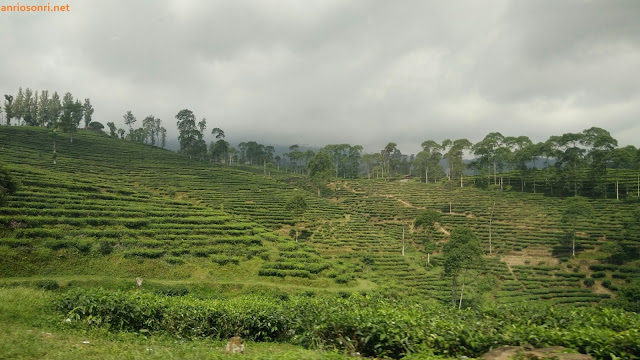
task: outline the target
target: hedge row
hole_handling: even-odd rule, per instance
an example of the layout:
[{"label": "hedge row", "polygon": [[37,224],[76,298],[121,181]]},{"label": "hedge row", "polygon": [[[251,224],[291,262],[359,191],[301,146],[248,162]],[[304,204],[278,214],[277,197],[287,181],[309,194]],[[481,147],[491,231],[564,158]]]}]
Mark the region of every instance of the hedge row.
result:
[{"label": "hedge row", "polygon": [[240,297],[229,300],[197,299],[190,296],[176,298],[138,291],[124,292],[113,292],[100,289],[78,289],[59,295],[56,307],[74,321],[107,327],[112,330],[166,333],[183,338],[208,338],[225,339],[237,334],[254,341],[287,341],[313,348],[335,348],[358,352],[366,356],[397,358],[412,352],[431,351],[436,354],[452,356],[477,356],[495,347],[527,343],[537,346],[561,345],[592,355],[598,359],[637,359],[640,352],[640,315],[616,309],[600,308],[581,308],[521,305],[496,307],[488,310],[458,310],[440,305],[403,302],[391,302],[382,298],[360,296],[328,298],[291,297],[287,300],[265,297]]}]

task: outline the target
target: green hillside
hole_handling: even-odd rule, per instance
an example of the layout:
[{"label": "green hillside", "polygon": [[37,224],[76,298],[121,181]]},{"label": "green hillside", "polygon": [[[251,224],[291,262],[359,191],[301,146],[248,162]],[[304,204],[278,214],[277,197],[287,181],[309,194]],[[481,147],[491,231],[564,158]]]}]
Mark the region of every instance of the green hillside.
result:
[{"label": "green hillside", "polygon": [[[327,193],[319,198],[306,177],[260,167],[220,165],[84,130],[70,138],[41,128],[4,126],[0,128],[0,161],[20,184],[19,190],[8,197],[0,212],[0,286],[50,288],[62,293],[69,289],[134,291],[136,276],[144,279],[143,290],[157,296],[189,294],[200,299],[222,299],[251,296],[282,299],[292,296],[342,298],[364,296],[445,307],[451,300],[451,280],[443,274],[443,247],[456,227],[467,226],[479,237],[484,252],[483,261],[475,265],[467,275],[461,307],[476,309],[518,303],[533,307],[566,304],[573,308],[616,303],[619,291],[640,278],[639,262],[609,263],[607,245],[620,242],[637,250],[637,240],[625,237],[623,224],[639,209],[636,201],[589,200],[596,213],[591,220],[580,222],[575,259],[562,241],[568,227],[561,221],[565,199],[537,194],[495,191],[443,182],[428,185],[411,179],[387,181],[380,179],[333,180]],[[425,229],[412,226],[415,219],[426,209],[442,214],[431,233],[432,245],[426,240]],[[395,357],[415,349],[405,343],[404,348],[361,348],[373,354]],[[287,201],[296,195],[303,195],[308,206],[305,211],[288,210]],[[491,345],[468,345],[469,353],[457,349],[440,355],[475,354]],[[326,348],[361,349],[349,340],[338,340]],[[291,336],[279,333],[272,338],[250,337],[256,341],[271,341]],[[303,301],[304,307],[321,306]],[[584,345],[573,347],[584,352]],[[300,344],[314,347],[301,339]]]}]

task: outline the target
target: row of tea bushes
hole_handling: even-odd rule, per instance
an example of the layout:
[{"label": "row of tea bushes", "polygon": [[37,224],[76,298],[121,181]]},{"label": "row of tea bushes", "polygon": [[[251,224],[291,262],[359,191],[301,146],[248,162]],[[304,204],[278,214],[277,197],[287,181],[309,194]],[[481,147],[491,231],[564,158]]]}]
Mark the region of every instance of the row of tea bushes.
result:
[{"label": "row of tea bushes", "polygon": [[360,353],[365,356],[388,357],[396,358],[412,352],[429,351],[436,354],[452,356],[477,356],[495,347],[528,343],[537,347],[559,345],[593,355],[596,359],[637,359],[640,352],[640,315],[616,309],[600,308],[581,308],[527,304],[491,307],[482,311],[459,310],[434,304],[402,302],[391,302],[382,298],[356,295],[347,298],[333,297],[291,297],[286,300],[261,296],[240,297],[227,300],[206,300],[187,297],[170,297],[137,291],[127,292],[96,289],[76,289],[60,295],[57,301],[57,308],[74,322],[107,327],[111,330],[159,333],[167,333],[180,338],[206,338],[225,339],[237,334],[252,341],[287,341],[315,348],[336,348]]}]

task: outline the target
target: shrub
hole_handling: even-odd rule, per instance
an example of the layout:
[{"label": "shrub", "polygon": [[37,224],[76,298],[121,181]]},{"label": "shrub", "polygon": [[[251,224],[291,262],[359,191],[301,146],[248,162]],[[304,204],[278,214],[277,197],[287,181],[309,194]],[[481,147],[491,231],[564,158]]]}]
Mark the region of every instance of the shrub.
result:
[{"label": "shrub", "polygon": [[178,287],[174,288],[163,288],[156,291],[157,294],[165,296],[174,297],[180,297],[185,296],[189,294],[189,290],[187,288],[183,287]]},{"label": "shrub", "polygon": [[102,255],[108,255],[112,253],[114,249],[113,241],[103,240],[98,243],[98,247],[97,251]]},{"label": "shrub", "polygon": [[398,300],[391,302],[387,299],[340,292],[334,297],[318,297],[298,296],[279,299],[275,297],[256,295],[225,299],[197,299],[189,297],[171,297],[142,292],[109,291],[100,289],[73,289],[58,296],[56,307],[70,318],[116,330],[166,333],[182,338],[204,338],[225,339],[237,334],[250,341],[287,341],[308,347],[356,351],[366,357],[399,358],[411,352],[429,349],[436,355],[477,357],[497,345],[518,345],[526,342],[538,347],[553,344],[565,346],[590,354],[599,359],[620,358],[634,358],[630,355],[640,353],[640,315],[612,308],[578,308],[559,305],[520,305],[488,307],[484,310],[460,310],[433,304],[421,304]]},{"label": "shrub", "polygon": [[595,283],[595,282],[594,278],[588,277],[584,279],[583,283],[588,287],[592,287]]},{"label": "shrub", "polygon": [[185,263],[186,262],[182,259],[178,257],[168,257],[164,260],[169,264],[174,265],[180,265]]},{"label": "shrub", "polygon": [[606,279],[602,281],[602,286],[608,289],[615,291],[617,290],[617,287],[611,283],[611,280],[607,279]]},{"label": "shrub", "polygon": [[46,290],[47,290],[51,291],[56,290],[60,287],[58,283],[54,280],[50,279],[42,279],[44,280],[39,280],[35,282],[36,287]]},{"label": "shrub", "polygon": [[162,250],[140,249],[141,250],[137,250],[127,251],[124,255],[125,258],[147,258],[151,259],[163,257],[166,252]]}]

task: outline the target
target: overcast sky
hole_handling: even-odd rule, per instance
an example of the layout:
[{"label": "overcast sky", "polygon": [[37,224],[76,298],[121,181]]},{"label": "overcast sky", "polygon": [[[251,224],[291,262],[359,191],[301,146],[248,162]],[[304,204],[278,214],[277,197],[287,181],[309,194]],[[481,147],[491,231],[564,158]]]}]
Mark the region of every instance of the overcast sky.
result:
[{"label": "overcast sky", "polygon": [[[15,94],[19,86],[89,97],[96,110],[94,118],[104,124],[111,121],[124,128],[122,114],[131,109],[140,122],[149,113],[161,118],[171,136],[176,136],[175,113],[184,108],[192,109],[198,118],[207,118],[209,128],[220,127],[234,140],[254,140],[266,144],[308,144],[347,143],[364,145],[366,151],[378,151],[391,140],[405,153],[418,153],[420,143],[426,139],[467,138],[475,143],[492,130],[508,135],[528,135],[535,141],[546,140],[549,135],[576,132],[594,126],[606,128],[624,145],[640,146],[640,1],[477,0],[461,1],[255,0],[251,1],[173,0],[20,0],[21,5],[70,4],[69,13],[0,13],[0,92]],[[14,5],[16,1],[0,0],[0,5]]]}]

